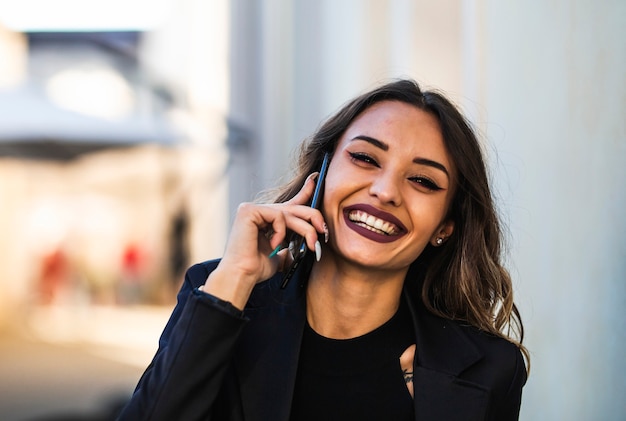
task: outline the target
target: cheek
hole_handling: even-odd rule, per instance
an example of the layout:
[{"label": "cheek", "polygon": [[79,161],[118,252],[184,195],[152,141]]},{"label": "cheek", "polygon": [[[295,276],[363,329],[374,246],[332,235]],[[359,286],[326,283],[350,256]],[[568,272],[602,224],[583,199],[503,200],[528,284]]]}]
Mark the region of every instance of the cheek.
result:
[{"label": "cheek", "polygon": [[333,177],[328,176],[325,181],[323,197],[322,208],[321,210],[325,218],[332,218],[333,212],[335,212],[337,208],[338,203],[337,202],[339,194],[337,189],[341,185],[336,183]]},{"label": "cheek", "polygon": [[358,189],[352,181],[354,177],[348,177],[343,171],[331,171],[330,167],[325,181],[322,208],[321,211],[330,229],[343,218],[341,212],[342,204],[349,200]]},{"label": "cheek", "polygon": [[331,161],[331,165],[328,170],[324,183],[324,190],[323,199],[324,207],[330,204],[337,204],[344,191],[346,191],[349,180],[349,177],[342,177],[342,172],[340,168],[333,166]]},{"label": "cheek", "polygon": [[410,211],[413,228],[418,231],[420,235],[430,236],[435,233],[439,227],[446,219],[447,207],[445,201],[441,200],[442,201],[418,201],[411,206]]}]

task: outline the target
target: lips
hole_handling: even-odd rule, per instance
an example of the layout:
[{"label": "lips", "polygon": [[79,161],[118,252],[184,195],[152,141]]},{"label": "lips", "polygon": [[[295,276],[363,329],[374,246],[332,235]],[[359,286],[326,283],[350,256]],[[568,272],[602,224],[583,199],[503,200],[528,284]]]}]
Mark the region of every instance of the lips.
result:
[{"label": "lips", "polygon": [[369,205],[360,204],[348,207],[344,211],[344,218],[348,227],[352,229],[361,235],[376,242],[391,242],[396,240],[405,234],[407,230],[399,219],[388,213],[375,208]]}]

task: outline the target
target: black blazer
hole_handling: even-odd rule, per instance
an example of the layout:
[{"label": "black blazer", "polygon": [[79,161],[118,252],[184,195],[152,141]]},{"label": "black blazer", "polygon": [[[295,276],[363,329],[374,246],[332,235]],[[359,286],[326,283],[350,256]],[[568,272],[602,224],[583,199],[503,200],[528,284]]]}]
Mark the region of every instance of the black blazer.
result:
[{"label": "black blazer", "polygon": [[[178,296],[178,303],[161,337],[157,353],[140,380],[133,396],[120,416],[119,420],[205,420],[288,421],[298,364],[299,349],[306,319],[305,297],[303,283],[296,275],[285,290],[279,288],[281,279],[279,275],[256,286],[242,315],[230,305],[198,290],[219,261],[209,261],[189,268]],[[428,312],[421,302],[416,274],[411,271],[405,283],[404,296],[411,310],[417,347],[414,362],[415,420],[445,421],[494,420],[502,421],[518,419],[522,388],[526,380],[526,371],[521,353],[517,347],[509,342],[471,327],[437,317]]]}]

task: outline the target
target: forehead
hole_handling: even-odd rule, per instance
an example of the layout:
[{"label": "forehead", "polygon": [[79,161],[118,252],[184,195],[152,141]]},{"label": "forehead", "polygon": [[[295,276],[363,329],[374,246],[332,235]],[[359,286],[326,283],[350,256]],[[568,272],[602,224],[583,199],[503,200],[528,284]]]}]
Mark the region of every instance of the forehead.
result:
[{"label": "forehead", "polygon": [[451,161],[448,154],[438,120],[434,115],[410,104],[398,101],[383,101],[374,104],[357,116],[348,127],[339,143],[345,145],[357,137],[364,135],[374,138],[389,146],[389,151],[400,150],[407,154],[411,153],[426,154],[428,158],[445,162],[446,166],[450,167]]}]

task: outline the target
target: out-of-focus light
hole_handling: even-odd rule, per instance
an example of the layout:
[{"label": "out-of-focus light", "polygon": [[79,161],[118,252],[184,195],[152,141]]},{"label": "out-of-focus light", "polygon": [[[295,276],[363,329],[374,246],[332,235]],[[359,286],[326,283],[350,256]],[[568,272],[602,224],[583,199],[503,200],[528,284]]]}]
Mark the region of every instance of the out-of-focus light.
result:
[{"label": "out-of-focus light", "polygon": [[103,68],[95,68],[93,69],[69,69],[52,76],[46,86],[46,91],[50,99],[60,107],[80,113],[108,119],[117,119],[128,115],[132,110],[134,103],[134,97],[131,89],[127,82],[118,74],[109,69]]},{"label": "out-of-focus light", "polygon": [[172,0],[23,0],[0,0],[0,23],[12,30],[19,32],[58,31],[139,31],[155,29],[164,23],[170,14]]},{"label": "out-of-focus light", "polygon": [[68,234],[69,223],[70,219],[66,207],[63,206],[61,198],[57,197],[49,197],[34,203],[27,215],[25,227],[25,237],[30,244],[34,244],[41,251],[48,251],[61,244]]}]

